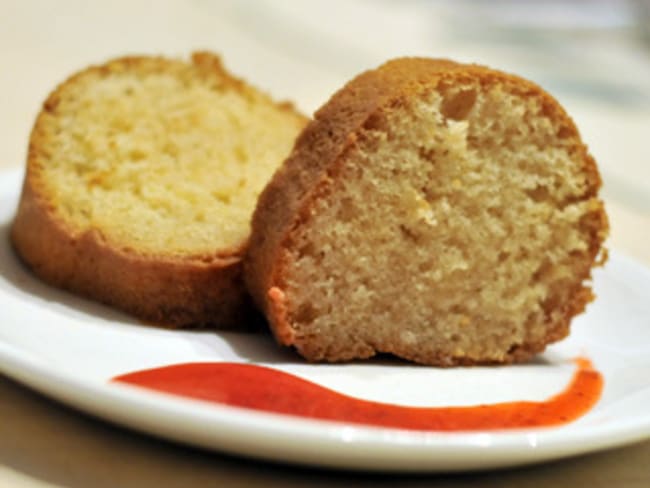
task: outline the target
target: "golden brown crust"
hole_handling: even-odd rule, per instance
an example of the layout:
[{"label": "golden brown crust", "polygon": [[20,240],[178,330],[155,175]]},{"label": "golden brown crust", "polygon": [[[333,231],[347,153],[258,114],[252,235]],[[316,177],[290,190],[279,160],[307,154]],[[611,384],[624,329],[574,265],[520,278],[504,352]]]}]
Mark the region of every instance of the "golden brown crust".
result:
[{"label": "golden brown crust", "polygon": [[99,231],[94,230],[77,235],[52,211],[48,204],[33,188],[29,175],[25,182],[18,212],[11,231],[13,245],[23,259],[37,275],[49,283],[117,307],[156,324],[184,326],[188,325],[201,326],[218,324],[223,327],[244,327],[253,317],[248,297],[243,290],[240,266],[240,257],[231,252],[231,257],[193,258],[188,259],[142,256],[132,251],[117,248],[105,241]]},{"label": "golden brown crust", "polygon": [[[285,345],[296,345],[287,313],[289,298],[284,295],[285,248],[291,245],[294,230],[305,221],[316,199],[326,193],[348,150],[354,146],[364,128],[380,122],[384,111],[423,91],[448,87],[465,80],[479,80],[482,85],[507,84],[512,91],[525,97],[532,96],[542,99],[543,114],[558,121],[558,136],[574,141],[571,151],[577,153],[587,177],[587,198],[597,194],[601,181],[595,162],[582,142],[574,122],[557,102],[539,86],[521,78],[481,66],[460,64],[451,61],[419,58],[402,58],[387,62],[377,69],[363,73],[351,81],[331,98],[317,113],[298,139],[292,153],[262,193],[252,219],[252,233],[244,265],[246,284],[257,305],[263,310],[278,341]],[[521,361],[543,350],[548,343],[561,339],[567,335],[571,318],[582,311],[592,298],[590,290],[580,285],[573,293],[573,300],[562,308],[561,318],[549,319],[547,335],[542,341],[524,344],[508,352],[504,362]],[[576,281],[581,282],[590,277],[590,271],[608,231],[607,217],[601,204],[590,213],[590,261]],[[399,351],[399,355],[420,362],[442,365],[473,364],[478,362],[461,358],[418,356],[416,351]],[[309,359],[308,345],[302,345],[297,349]]]},{"label": "golden brown crust", "polygon": [[[81,232],[74,230],[57,212],[40,181],[40,168],[47,163],[49,142],[42,128],[44,114],[55,111],[62,91],[66,85],[90,73],[104,75],[125,70],[167,70],[170,64],[180,62],[156,57],[126,57],[110,61],[104,65],[91,67],[74,75],[56,89],[45,102],[33,129],[29,146],[26,175],[17,213],[11,231],[12,244],[25,263],[46,282],[113,306],[156,324],[174,326],[209,326],[246,329],[259,318],[243,285],[241,260],[247,243],[228,249],[216,249],[209,255],[176,256],[150,255],[106,241],[100,229],[91,229]],[[260,96],[259,92],[227,73],[216,56],[205,52],[193,54],[192,62],[198,70],[243,94]],[[289,104],[277,103],[278,109],[303,119]]]}]

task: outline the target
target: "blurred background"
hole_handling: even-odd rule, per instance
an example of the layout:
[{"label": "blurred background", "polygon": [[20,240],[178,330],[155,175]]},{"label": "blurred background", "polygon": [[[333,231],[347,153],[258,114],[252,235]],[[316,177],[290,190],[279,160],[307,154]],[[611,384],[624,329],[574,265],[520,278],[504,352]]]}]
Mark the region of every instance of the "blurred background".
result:
[{"label": "blurred background", "polygon": [[309,115],[349,78],[392,57],[410,55],[441,57],[484,64],[530,78],[551,92],[573,116],[599,164],[605,183],[604,192],[613,227],[609,246],[650,263],[650,45],[650,0],[491,0],[325,0],[160,0],[156,2],[113,0],[108,2],[25,0],[0,0],[0,168],[23,165],[30,128],[44,98],[58,82],[85,66],[124,54],[160,54],[185,57],[194,49],[208,49],[220,53],[228,69],[281,99],[290,99]]}]

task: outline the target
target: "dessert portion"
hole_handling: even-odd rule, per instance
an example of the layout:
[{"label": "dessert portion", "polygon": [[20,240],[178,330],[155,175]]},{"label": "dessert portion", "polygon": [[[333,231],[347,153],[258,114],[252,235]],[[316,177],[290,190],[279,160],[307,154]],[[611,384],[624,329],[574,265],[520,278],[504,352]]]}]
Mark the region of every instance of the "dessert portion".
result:
[{"label": "dessert portion", "polygon": [[29,145],[26,178],[11,236],[16,251],[35,273],[49,283],[114,306],[149,321],[175,326],[243,327],[253,310],[243,284],[241,262],[250,230],[250,218],[259,193],[289,152],[306,119],[287,104],[279,103],[225,71],[216,55],[199,51],[189,62],[158,57],[125,57],[85,69],[61,84],[46,100],[34,126]]},{"label": "dessert portion", "polygon": [[257,304],[262,308],[279,343],[293,347],[309,361],[346,361],[386,353],[430,365],[488,364],[524,361],[568,334],[571,320],[593,297],[589,284],[591,268],[606,256],[600,247],[609,229],[598,191],[602,180],[572,120],[554,98],[529,81],[488,68],[441,60],[408,58],[394,60],[356,77],[338,92],[322,107],[300,136],[293,151],[261,195],[253,217],[252,232],[245,264],[246,283]]}]

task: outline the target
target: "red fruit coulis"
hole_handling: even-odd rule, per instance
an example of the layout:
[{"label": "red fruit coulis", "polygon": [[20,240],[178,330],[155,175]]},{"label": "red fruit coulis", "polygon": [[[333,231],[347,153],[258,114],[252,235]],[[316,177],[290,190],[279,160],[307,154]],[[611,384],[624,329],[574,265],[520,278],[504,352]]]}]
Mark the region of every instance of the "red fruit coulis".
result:
[{"label": "red fruit coulis", "polygon": [[578,366],[565,390],[543,401],[518,401],[470,406],[426,407],[412,407],[369,401],[342,394],[312,382],[273,368],[251,364],[221,362],[185,363],[134,372],[115,377],[112,381],[143,387],[148,389],[225,405],[314,419],[422,431],[476,431],[555,426],[571,422],[588,412],[598,400],[603,388],[603,378],[587,358],[577,358],[574,362]]}]

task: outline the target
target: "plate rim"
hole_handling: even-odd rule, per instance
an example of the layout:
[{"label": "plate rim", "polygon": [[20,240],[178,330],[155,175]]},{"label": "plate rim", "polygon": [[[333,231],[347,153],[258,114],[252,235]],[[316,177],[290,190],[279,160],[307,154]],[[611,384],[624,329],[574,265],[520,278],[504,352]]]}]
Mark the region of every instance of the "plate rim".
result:
[{"label": "plate rim", "polygon": [[[272,461],[284,462],[359,470],[450,472],[530,464],[603,450],[642,441],[650,437],[650,411],[645,415],[566,432],[561,428],[528,429],[508,431],[460,432],[453,433],[409,431],[304,419],[187,399],[130,386],[77,379],[59,371],[47,369],[46,365],[26,352],[0,340],[0,371],[14,380],[81,412],[124,427],[189,445]],[[278,436],[292,434],[292,443],[279,446]],[[164,428],[164,421],[184,420],[181,430],[169,423]],[[354,448],[360,456],[350,456],[350,449],[339,450],[343,444]],[[473,455],[474,462],[468,462],[467,457]],[[193,438],[187,438],[188,428]],[[251,450],[249,442],[254,444],[255,450]],[[233,444],[233,436],[240,438]]]}]

